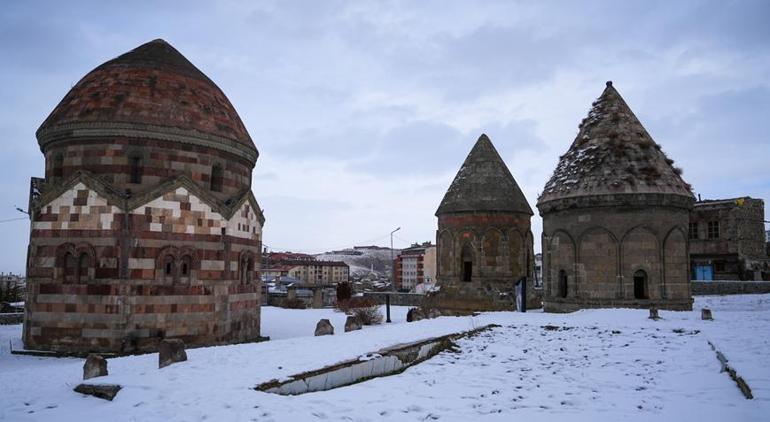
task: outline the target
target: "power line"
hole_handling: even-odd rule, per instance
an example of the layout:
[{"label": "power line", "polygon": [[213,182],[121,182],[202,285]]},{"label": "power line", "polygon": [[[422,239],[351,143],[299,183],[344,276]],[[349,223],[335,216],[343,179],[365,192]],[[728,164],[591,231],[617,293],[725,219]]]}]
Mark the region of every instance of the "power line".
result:
[{"label": "power line", "polygon": [[23,217],[19,217],[10,219],[3,220],[0,220],[0,223],[4,223],[9,222],[16,221],[24,219],[29,219],[29,217],[25,217],[27,216]]}]

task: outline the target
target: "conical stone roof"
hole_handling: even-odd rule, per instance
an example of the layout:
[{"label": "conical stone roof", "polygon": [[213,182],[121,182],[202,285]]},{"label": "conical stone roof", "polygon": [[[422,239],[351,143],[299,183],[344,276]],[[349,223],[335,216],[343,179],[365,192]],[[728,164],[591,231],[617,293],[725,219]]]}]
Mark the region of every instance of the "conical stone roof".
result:
[{"label": "conical stone roof", "polygon": [[213,145],[233,144],[235,148],[239,147],[255,160],[257,155],[256,148],[238,114],[223,92],[204,74],[171,45],[162,39],[155,39],[100,65],[86,75],[69,91],[39,128],[36,135],[43,150],[48,142],[86,130],[90,130],[89,135],[96,129],[120,129],[141,130],[150,128],[147,133],[166,127],[172,135],[198,137]]},{"label": "conical stone roof", "polygon": [[673,160],[669,159],[649,134],[611,83],[607,82],[605,90],[594,103],[588,115],[579,126],[579,133],[567,152],[561,157],[555,170],[538,200],[538,206],[547,202],[571,197],[617,194],[669,194],[693,198],[690,186],[681,178],[681,170],[673,166]]},{"label": "conical stone roof", "polygon": [[468,155],[445,195],[435,215],[459,212],[514,212],[532,215],[532,210],[514,178],[490,140],[486,135],[482,134]]}]

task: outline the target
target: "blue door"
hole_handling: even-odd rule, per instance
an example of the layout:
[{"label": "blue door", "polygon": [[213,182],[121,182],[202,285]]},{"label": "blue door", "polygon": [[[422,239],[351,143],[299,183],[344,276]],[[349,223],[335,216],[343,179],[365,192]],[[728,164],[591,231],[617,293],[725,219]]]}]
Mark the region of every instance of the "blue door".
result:
[{"label": "blue door", "polygon": [[713,280],[713,266],[709,265],[695,265],[695,280],[704,280],[709,281]]}]

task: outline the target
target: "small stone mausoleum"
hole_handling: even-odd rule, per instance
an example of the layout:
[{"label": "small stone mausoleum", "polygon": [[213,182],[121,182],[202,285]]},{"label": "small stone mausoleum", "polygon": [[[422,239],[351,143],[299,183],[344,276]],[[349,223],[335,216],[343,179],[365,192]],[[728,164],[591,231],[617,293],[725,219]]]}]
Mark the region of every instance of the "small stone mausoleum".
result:
[{"label": "small stone mausoleum", "polygon": [[258,152],[235,109],[215,84],[167,42],[156,39],[101,65],[82,78],[60,102],[36,132],[45,161],[45,178],[32,178],[30,197],[31,232],[27,266],[28,293],[23,334],[25,348],[70,353],[105,352],[129,353],[155,349],[161,338],[178,338],[194,346],[257,340],[260,335],[260,295],[259,270],[263,214],[249,186]]},{"label": "small stone mausoleum", "polygon": [[690,211],[695,203],[690,187],[682,178],[679,170],[651,137],[611,83],[607,81],[607,86],[579,127],[579,133],[567,152],[560,159],[556,169],[539,198],[537,206],[543,219],[544,307],[546,311],[567,312],[583,308],[612,307],[656,308],[679,310],[691,310],[692,302],[689,279],[687,231]]},{"label": "small stone mausoleum", "polygon": [[533,240],[530,223],[533,213],[524,195],[512,175],[488,137],[482,134],[465,160],[445,195],[436,213],[438,220],[437,243],[437,283],[439,291],[431,295],[429,302],[431,306],[460,311],[501,310],[515,310],[515,283],[523,277],[527,277],[527,307],[540,307],[539,298],[533,287]]}]

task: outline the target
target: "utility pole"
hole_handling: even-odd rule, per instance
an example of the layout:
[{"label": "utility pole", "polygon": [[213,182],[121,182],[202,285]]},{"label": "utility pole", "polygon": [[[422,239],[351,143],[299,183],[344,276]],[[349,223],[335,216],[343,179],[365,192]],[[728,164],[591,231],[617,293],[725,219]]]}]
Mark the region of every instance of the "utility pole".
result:
[{"label": "utility pole", "polygon": [[[390,233],[390,245],[391,267],[391,292],[395,292],[395,264],[393,254],[393,234],[397,231],[401,229],[398,227]],[[390,294],[386,293],[386,322],[389,323],[391,322],[390,309]]]},{"label": "utility pole", "polygon": [[391,289],[394,293],[396,291],[395,284],[395,266],[393,254],[393,234],[401,229],[398,227],[390,233],[390,246],[391,264],[392,268],[391,273]]}]

